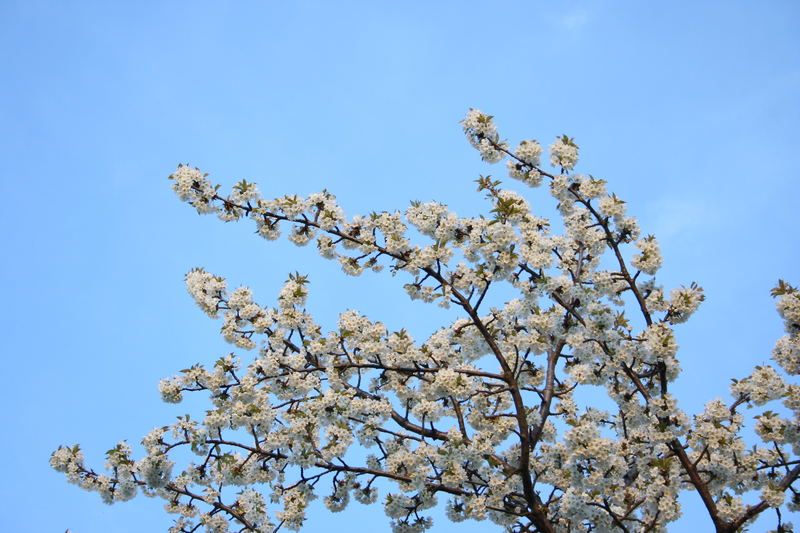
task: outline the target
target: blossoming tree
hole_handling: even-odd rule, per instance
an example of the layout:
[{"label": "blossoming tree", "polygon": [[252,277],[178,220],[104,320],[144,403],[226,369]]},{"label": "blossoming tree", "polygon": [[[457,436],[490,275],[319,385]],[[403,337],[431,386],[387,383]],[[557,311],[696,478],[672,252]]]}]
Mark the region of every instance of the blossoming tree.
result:
[{"label": "blossoming tree", "polygon": [[[440,203],[414,203],[403,213],[374,213],[347,219],[329,192],[265,200],[254,184],[241,181],[227,197],[198,170],[181,165],[171,177],[177,194],[201,213],[214,213],[226,221],[250,218],[264,239],[276,240],[284,230],[297,246],[314,241],[321,256],[338,261],[347,274],[386,270],[406,277],[405,290],[411,298],[458,309],[460,317],[421,342],[352,311],[342,313],[336,330],[325,332],[303,308],[309,287],[305,275],[291,274],[273,307],[260,305],[246,286],[228,292],[224,278],[197,268],[186,275],[188,291],[211,318],[223,317],[222,336],[251,355],[244,361],[228,354],[209,369],[196,365],[159,384],[164,401],[180,402],[184,393],[205,391],[212,405],[205,418],[179,417],[173,425],[156,428],[141,441],[147,454],[138,460],[124,441],[107,452],[107,475],[86,467],[79,446],[58,448],[51,457],[52,466],[82,488],[98,492],[106,503],[131,499],[138,493],[165,499],[167,511],[178,515],[171,532],[299,530],[310,500],[321,494],[330,511],[342,511],[352,498],[364,504],[381,500],[395,532],[421,532],[432,525],[425,512],[442,500],[452,521],[486,519],[515,532],[608,531],[663,531],[680,516],[679,493],[694,490],[718,532],[736,532],[768,508],[800,509],[796,482],[800,472],[800,388],[782,376],[800,374],[800,292],[782,280],[773,291],[788,332],[774,347],[774,366],[757,366],[749,377],[733,382],[730,401],[713,399],[693,418],[680,410],[669,388],[679,373],[673,327],[687,320],[703,300],[702,289],[695,284],[667,291],[653,279],[662,261],[656,238],[641,234],[624,201],[606,191],[605,181],[572,172],[578,160],[578,145],[565,135],[549,146],[550,173],[542,169],[540,143],[523,140],[513,152],[497,133],[491,117],[471,109],[462,124],[469,141],[491,164],[506,159],[509,175],[534,188],[546,182],[563,220],[563,234],[552,234],[549,221],[532,213],[526,199],[487,176],[476,181],[493,206],[488,216],[461,218]],[[574,391],[588,385],[605,388],[611,411],[581,405]],[[754,428],[761,444],[748,447],[743,437],[744,411],[780,401],[772,410],[755,409]],[[488,308],[486,294],[505,283],[517,296],[499,308]],[[174,463],[182,448],[197,457],[177,472]],[[777,513],[778,531],[789,530]],[[639,250],[628,261],[630,245]]]}]

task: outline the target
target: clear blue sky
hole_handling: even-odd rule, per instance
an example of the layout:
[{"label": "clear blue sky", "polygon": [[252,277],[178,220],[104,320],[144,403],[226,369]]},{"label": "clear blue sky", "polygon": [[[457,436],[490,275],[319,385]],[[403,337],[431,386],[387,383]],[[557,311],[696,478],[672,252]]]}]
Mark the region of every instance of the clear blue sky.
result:
[{"label": "clear blue sky", "polygon": [[[250,284],[261,303],[271,303],[288,272],[298,270],[312,275],[310,307],[328,327],[341,309],[356,308],[394,328],[407,327],[421,340],[444,314],[405,299],[400,279],[378,274],[349,279],[311,250],[260,241],[246,224],[230,225],[198,216],[174,196],[166,179],[178,162],[190,162],[227,186],[242,178],[256,180],[266,194],[311,193],[328,187],[350,214],[404,208],[410,200],[439,200],[468,215],[485,207],[472,182],[481,173],[504,173],[485,166],[463,137],[458,122],[470,106],[493,114],[507,139],[537,138],[546,143],[566,132],[583,148],[579,170],[603,178],[639,218],[644,231],[659,236],[666,262],[659,278],[669,287],[698,281],[709,298],[692,321],[678,329],[684,372],[676,388],[685,409],[696,413],[708,399],[727,395],[728,378],[745,376],[753,365],[766,362],[782,327],[768,292],[779,276],[800,283],[798,221],[800,50],[800,6],[793,1],[741,2],[322,2],[78,2],[2,0],[0,4],[0,179],[4,296],[2,319],[3,386],[0,530],[18,532],[128,533],[166,530],[171,521],[157,501],[141,500],[109,507],[71,485],[46,465],[50,452],[60,444],[81,442],[91,464],[102,466],[102,453],[122,438],[136,444],[145,433],[187,411],[202,412],[203,401],[177,406],[160,403],[157,381],[194,362],[211,362],[231,349],[183,289],[183,273],[201,265],[236,284]],[[334,517],[317,504],[305,531],[330,531],[332,527],[388,531],[381,507],[355,505]],[[708,530],[694,493],[684,498],[686,516],[672,531]],[[486,523],[468,527],[439,520],[433,531],[485,531]],[[535,209],[550,202],[544,191],[524,191]]]}]

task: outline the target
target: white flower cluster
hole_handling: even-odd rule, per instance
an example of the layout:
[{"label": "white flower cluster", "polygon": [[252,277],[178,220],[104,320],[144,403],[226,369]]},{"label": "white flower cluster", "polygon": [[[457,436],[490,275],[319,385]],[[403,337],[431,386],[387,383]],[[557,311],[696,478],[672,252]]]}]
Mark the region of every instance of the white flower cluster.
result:
[{"label": "white flower cluster", "polygon": [[773,350],[773,358],[790,375],[800,375],[800,291],[787,285],[782,289],[783,281],[779,285],[779,298],[776,306],[779,313],[785,321],[785,329],[787,334],[778,340]]},{"label": "white flower cluster", "polygon": [[217,189],[211,185],[207,178],[207,174],[203,174],[196,168],[192,168],[183,165],[179,165],[176,171],[168,177],[174,181],[173,189],[183,201],[185,201],[196,208],[199,213],[212,213],[217,211],[218,209],[213,202]]},{"label": "white flower cluster", "polygon": [[215,318],[219,310],[219,305],[223,297],[226,287],[224,280],[208,273],[200,268],[192,269],[186,276],[185,281],[188,291],[199,307],[211,317]]},{"label": "white flower cluster", "polygon": [[777,305],[778,311],[784,320],[787,335],[780,338],[772,351],[772,358],[789,374],[795,376],[800,374],[800,291],[792,288],[780,297]]},{"label": "white flower cluster", "polygon": [[783,397],[786,390],[786,385],[784,381],[774,368],[770,366],[757,366],[752,375],[739,381],[734,382],[731,386],[731,392],[734,397],[745,397],[757,405],[763,405],[769,402]]},{"label": "white flower cluster", "polygon": [[672,324],[676,324],[686,322],[689,318],[698,308],[705,298],[703,293],[703,289],[695,284],[693,284],[689,287],[683,287],[679,289],[674,289],[670,292],[670,296],[667,319]]},{"label": "white flower cluster", "polygon": [[84,458],[79,446],[67,447],[61,446],[51,455],[50,464],[55,470],[66,473],[68,481],[77,485],[86,490],[98,492],[105,503],[129,500],[136,496],[139,487],[148,496],[153,496],[158,489],[163,489],[171,479],[173,463],[160,450],[136,462],[131,459],[131,448],[123,441],[107,452],[106,468],[113,472],[113,477],[97,474],[86,469],[83,464]]},{"label": "white flower cluster", "polygon": [[615,194],[612,194],[601,199],[599,203],[598,209],[601,214],[607,217],[613,218],[618,223],[621,221],[625,214],[626,210],[625,206],[626,202],[617,198]]},{"label": "white flower cluster", "polygon": [[635,242],[635,247],[641,251],[641,253],[633,256],[631,260],[631,265],[640,270],[646,274],[654,275],[661,266],[663,261],[659,245],[654,236],[650,235]]},{"label": "white flower cluster", "polygon": [[786,327],[788,331],[796,331],[800,326],[800,291],[796,290],[791,290],[780,297],[776,305],[778,311],[780,315],[786,322]]},{"label": "white flower cluster", "polygon": [[514,159],[509,159],[506,163],[510,177],[517,179],[533,187],[540,185],[542,180],[542,176],[538,168],[540,164],[540,160],[542,148],[538,141],[532,140],[523,140],[514,152]]},{"label": "white flower cluster", "polygon": [[573,139],[564,135],[555,140],[549,147],[551,164],[555,167],[560,167],[568,171],[573,170],[578,161],[578,148]]},{"label": "white flower cluster", "polygon": [[144,482],[148,488],[155,489],[163,488],[169,481],[174,463],[168,459],[164,454],[157,455],[149,455],[137,462],[137,470],[141,475]]},{"label": "white flower cluster", "polygon": [[499,137],[491,116],[487,115],[476,109],[471,109],[465,118],[462,122],[463,129],[470,143],[480,152],[482,158],[489,163],[496,163],[502,160],[508,147],[504,141],[499,141]]},{"label": "white flower cluster", "polygon": [[796,375],[800,374],[800,335],[795,334],[793,335],[785,335],[778,340],[773,350],[773,358],[789,375]]}]

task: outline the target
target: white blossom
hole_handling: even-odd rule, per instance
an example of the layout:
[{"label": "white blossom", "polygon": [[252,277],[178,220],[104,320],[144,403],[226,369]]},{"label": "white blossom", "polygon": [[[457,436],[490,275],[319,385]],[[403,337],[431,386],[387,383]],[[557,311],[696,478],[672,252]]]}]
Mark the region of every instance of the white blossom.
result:
[{"label": "white blossom", "polygon": [[658,243],[653,236],[648,236],[635,242],[635,246],[642,252],[631,259],[631,264],[646,274],[654,275],[661,266],[663,261]]},{"label": "white blossom", "polygon": [[573,170],[578,161],[578,147],[574,142],[574,140],[564,135],[555,140],[550,146],[550,162],[555,167],[560,167],[566,170]]}]

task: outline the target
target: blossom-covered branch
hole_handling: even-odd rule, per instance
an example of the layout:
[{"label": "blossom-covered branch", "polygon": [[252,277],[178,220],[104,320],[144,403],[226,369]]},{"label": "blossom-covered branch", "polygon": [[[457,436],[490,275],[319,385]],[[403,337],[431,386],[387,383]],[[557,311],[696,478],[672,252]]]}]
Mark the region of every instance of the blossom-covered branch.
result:
[{"label": "blossom-covered branch", "polygon": [[[695,489],[718,533],[737,531],[767,508],[800,508],[796,484],[800,471],[800,388],[782,377],[800,373],[800,292],[782,280],[773,292],[788,331],[772,353],[778,367],[761,366],[732,385],[733,401],[713,400],[694,418],[683,412],[668,388],[680,373],[674,327],[688,320],[705,298],[697,283],[667,291],[654,278],[663,262],[656,237],[642,234],[625,201],[606,191],[606,181],[574,172],[580,150],[572,137],[560,136],[549,147],[550,172],[541,167],[542,146],[535,140],[522,141],[514,151],[499,137],[492,117],[472,109],[462,123],[469,141],[489,163],[507,159],[508,176],[536,188],[547,182],[563,222],[564,234],[552,234],[550,221],[533,213],[526,199],[489,175],[476,180],[491,206],[488,215],[461,217],[439,202],[414,203],[404,212],[378,212],[347,218],[331,192],[265,199],[255,184],[242,180],[225,196],[200,170],[181,165],[170,177],[177,194],[201,213],[212,213],[227,221],[250,219],[264,239],[275,240],[284,232],[300,247],[314,241],[321,256],[338,262],[347,275],[384,270],[407,277],[403,289],[413,299],[459,309],[459,317],[419,343],[405,330],[393,331],[353,310],[341,313],[336,329],[325,331],[304,308],[310,286],[308,276],[291,273],[272,307],[257,303],[249,287],[228,290],[226,279],[198,268],[186,274],[187,290],[208,316],[222,319],[222,337],[251,356],[224,355],[212,367],[192,366],[159,384],[164,401],[180,402],[184,394],[207,393],[212,407],[198,421],[184,415],[171,425],[156,428],[142,440],[145,456],[137,461],[124,441],[108,452],[107,475],[86,468],[79,446],[58,448],[50,464],[84,489],[97,491],[108,504],[141,494],[163,498],[178,517],[171,531],[272,531],[301,528],[309,503],[321,492],[330,511],[342,511],[352,499],[370,505],[384,492],[384,508],[396,532],[420,532],[432,526],[426,511],[445,498],[450,520],[490,520],[510,531],[663,531],[680,516],[679,493]],[[574,391],[589,386],[603,387],[615,408],[610,412],[579,403]],[[744,410],[756,409],[753,427],[762,444],[746,446]],[[506,284],[516,292],[515,298],[499,304],[496,288]],[[175,474],[175,463],[190,454],[196,458]],[[762,405],[783,403],[764,412]]]}]

